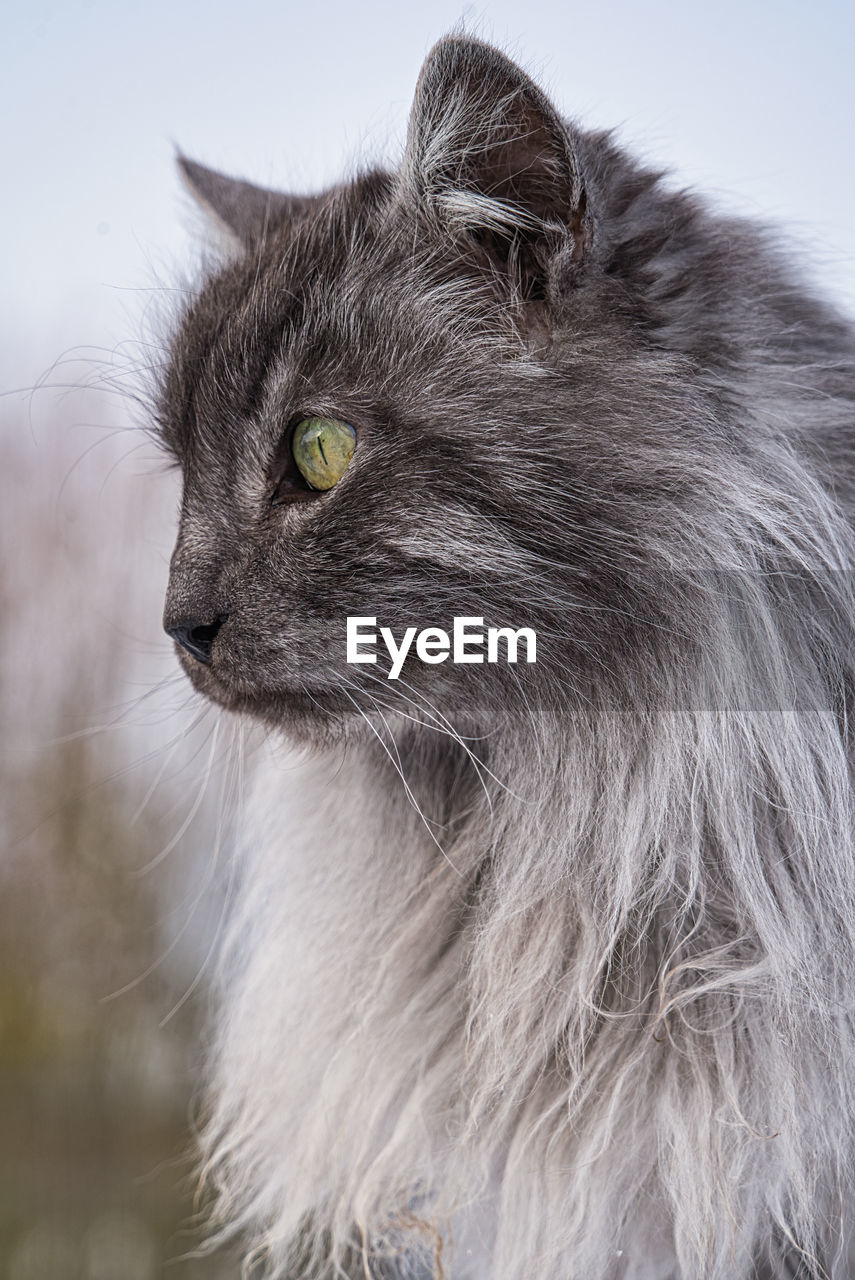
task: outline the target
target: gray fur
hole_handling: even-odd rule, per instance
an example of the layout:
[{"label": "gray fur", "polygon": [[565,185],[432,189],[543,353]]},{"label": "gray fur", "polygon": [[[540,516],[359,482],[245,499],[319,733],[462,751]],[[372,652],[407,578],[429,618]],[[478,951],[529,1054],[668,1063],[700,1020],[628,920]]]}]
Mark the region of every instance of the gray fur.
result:
[{"label": "gray fur", "polygon": [[[848,701],[853,677],[853,334],[763,231],[668,189],[606,137],[568,125],[526,76],[494,49],[456,36],[438,44],[424,66],[400,171],[368,173],[312,200],[287,202],[184,164],[187,177],[245,248],[206,281],[177,328],[160,398],[160,433],[184,470],[185,489],[165,622],[226,616],[207,666],[181,655],[193,684],[224,707],[256,716],[302,749],[301,758],[270,756],[255,785],[225,958],[204,1154],[224,1230],[245,1228],[268,1275],[534,1280],[749,1280],[851,1275],[845,1256],[853,1178],[855,859]],[[400,682],[343,661],[346,615],[375,615],[396,633],[469,615],[538,631],[536,666],[406,666]],[[346,418],[359,433],[354,461],[336,489],[278,500],[289,422],[310,412]]]}]

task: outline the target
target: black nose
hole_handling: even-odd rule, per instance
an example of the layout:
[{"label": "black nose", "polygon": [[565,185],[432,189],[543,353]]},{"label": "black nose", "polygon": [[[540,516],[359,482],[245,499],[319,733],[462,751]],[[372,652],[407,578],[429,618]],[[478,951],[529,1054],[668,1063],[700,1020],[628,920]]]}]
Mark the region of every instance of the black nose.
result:
[{"label": "black nose", "polygon": [[189,620],[180,624],[166,628],[167,633],[196,659],[209,666],[211,660],[211,653],[213,642],[228,614],[220,614],[212,623],[206,623],[196,620]]}]

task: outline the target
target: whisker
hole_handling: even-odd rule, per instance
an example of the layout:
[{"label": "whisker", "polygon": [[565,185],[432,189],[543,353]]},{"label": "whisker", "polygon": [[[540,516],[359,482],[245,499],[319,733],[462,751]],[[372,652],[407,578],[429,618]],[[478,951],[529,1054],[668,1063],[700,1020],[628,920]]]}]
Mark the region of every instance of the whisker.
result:
[{"label": "whisker", "polygon": [[462,879],[464,875],[448,855],[431,828],[430,822],[421,809],[412,791],[400,765],[378,731],[364,711],[351,696],[346,687],[342,686],[342,690],[377,739],[401,779],[406,795],[425,827],[432,840],[444,858],[458,876]]},{"label": "whisker", "polygon": [[[230,756],[230,766],[221,795],[213,857],[210,861],[209,881],[218,862],[222,851],[226,826],[226,814],[234,799],[241,800],[243,779],[242,722],[238,719],[232,738]],[[187,1003],[202,981],[213,957],[218,948],[224,925],[231,906],[237,862],[233,856],[229,861],[228,877],[222,903],[210,944],[195,976],[179,999],[159,1023],[160,1028],[165,1027]],[[238,804],[238,820],[242,811]]]},{"label": "whisker", "polygon": [[189,812],[176,833],[157,855],[134,873],[138,878],[148,874],[163,862],[180,841],[192,823],[201,806],[210,780],[221,723],[221,719],[217,717],[211,739],[211,746],[202,782]]}]

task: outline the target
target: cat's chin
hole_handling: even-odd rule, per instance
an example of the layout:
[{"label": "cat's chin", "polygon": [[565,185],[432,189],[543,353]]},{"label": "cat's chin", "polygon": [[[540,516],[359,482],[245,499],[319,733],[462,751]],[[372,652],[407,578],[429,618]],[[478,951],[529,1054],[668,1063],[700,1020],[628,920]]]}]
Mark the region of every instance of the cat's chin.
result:
[{"label": "cat's chin", "polygon": [[327,745],[348,736],[348,727],[358,716],[352,703],[333,689],[317,689],[258,686],[219,675],[211,668],[182,656],[182,666],[196,691],[218,706],[230,712],[255,719],[301,745]]}]

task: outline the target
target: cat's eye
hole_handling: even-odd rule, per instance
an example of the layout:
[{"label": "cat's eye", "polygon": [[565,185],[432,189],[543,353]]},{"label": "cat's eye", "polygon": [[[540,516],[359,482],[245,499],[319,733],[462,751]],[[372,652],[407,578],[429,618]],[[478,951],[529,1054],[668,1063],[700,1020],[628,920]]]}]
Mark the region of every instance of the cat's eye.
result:
[{"label": "cat's eye", "polygon": [[299,421],[294,429],[291,441],[291,450],[294,462],[306,483],[314,490],[326,491],[334,487],[342,477],[351,461],[356,445],[356,431],[347,423],[339,420],[319,417],[310,417]]}]

